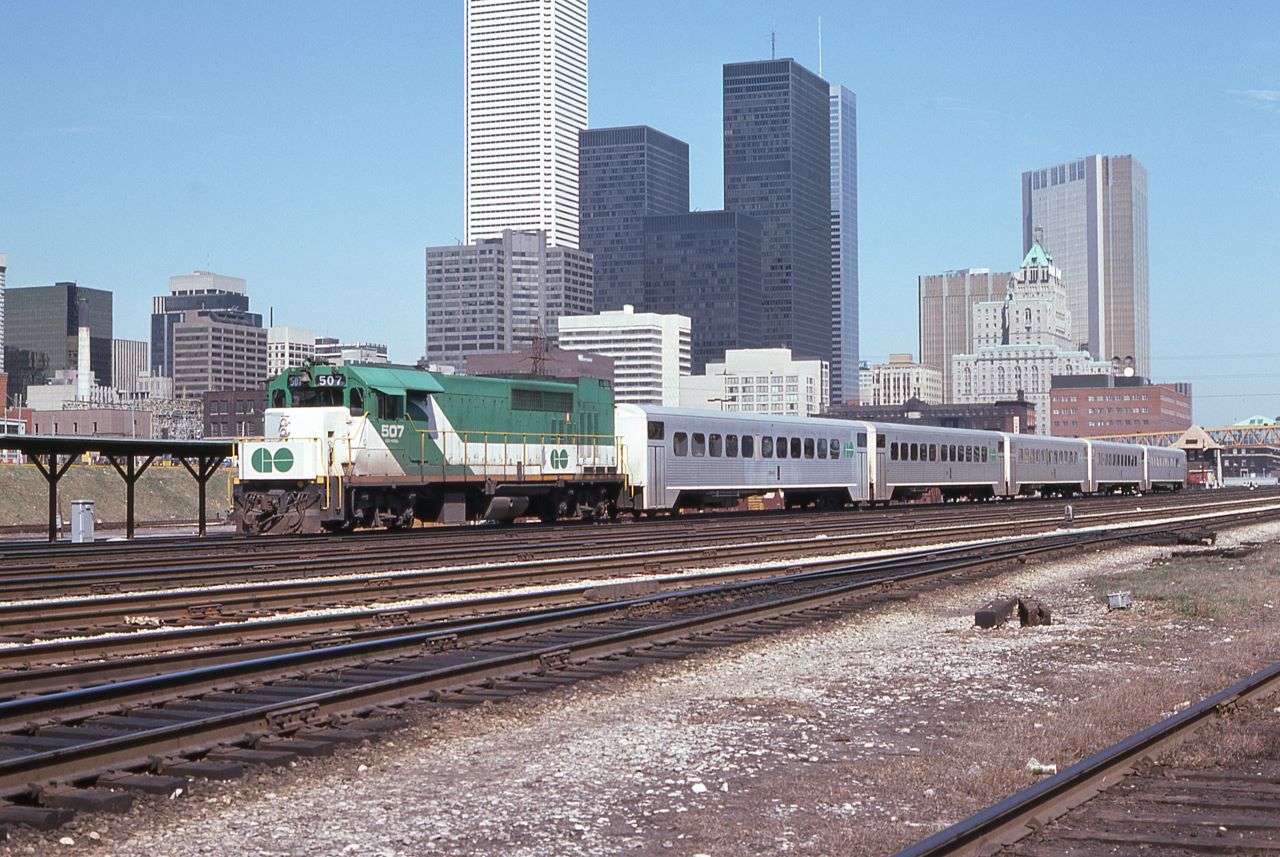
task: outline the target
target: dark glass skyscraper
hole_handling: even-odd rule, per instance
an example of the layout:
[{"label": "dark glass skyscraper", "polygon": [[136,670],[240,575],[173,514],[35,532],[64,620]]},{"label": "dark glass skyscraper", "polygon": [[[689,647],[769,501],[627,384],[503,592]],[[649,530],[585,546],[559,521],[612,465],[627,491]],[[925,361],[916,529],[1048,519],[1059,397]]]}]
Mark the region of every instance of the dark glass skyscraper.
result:
[{"label": "dark glass skyscraper", "polygon": [[798,358],[832,358],[830,87],[828,83],[791,59],[725,64],[723,71],[724,174],[725,209],[750,214],[762,223],[763,345],[790,347]]},{"label": "dark glass skyscraper", "polygon": [[713,211],[648,217],[644,218],[644,310],[652,312],[685,314],[691,318],[692,372],[700,375],[708,361],[722,359],[727,348],[759,348],[761,341],[762,274],[761,269],[761,225],[753,218],[738,212]]},{"label": "dark glass skyscraper", "polygon": [[57,370],[76,368],[78,356],[78,332],[82,325],[90,329],[90,367],[98,385],[111,386],[112,328],[112,292],[82,287],[73,282],[61,282],[53,285],[8,290],[5,318],[5,363],[9,376],[9,395],[25,394],[28,386],[42,384],[54,377]]},{"label": "dark glass skyscraper", "polygon": [[645,261],[644,218],[650,215],[679,214],[689,211],[689,161],[687,144],[645,125],[614,128],[586,129],[579,132],[579,160],[580,248],[593,254],[594,266],[595,312],[618,309],[627,304],[642,306]]}]

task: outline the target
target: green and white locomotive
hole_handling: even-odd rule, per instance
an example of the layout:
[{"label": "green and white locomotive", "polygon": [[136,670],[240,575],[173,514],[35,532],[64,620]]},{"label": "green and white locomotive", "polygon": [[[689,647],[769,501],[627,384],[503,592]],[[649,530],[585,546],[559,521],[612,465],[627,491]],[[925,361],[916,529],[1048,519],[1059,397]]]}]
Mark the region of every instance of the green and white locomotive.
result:
[{"label": "green and white locomotive", "polygon": [[566,515],[615,516],[624,484],[614,432],[614,397],[609,383],[596,380],[550,381],[448,375],[399,366],[310,364],[288,370],[269,382],[264,439],[241,442],[234,496],[235,511],[241,531],[307,533],[367,526],[407,527],[415,521],[450,522],[478,519],[505,521],[528,515],[550,520]]}]

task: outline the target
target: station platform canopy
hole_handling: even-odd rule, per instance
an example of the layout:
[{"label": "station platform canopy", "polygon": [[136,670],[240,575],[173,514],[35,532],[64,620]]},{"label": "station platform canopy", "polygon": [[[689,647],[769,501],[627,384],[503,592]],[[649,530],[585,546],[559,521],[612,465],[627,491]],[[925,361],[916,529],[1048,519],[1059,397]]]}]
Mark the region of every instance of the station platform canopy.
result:
[{"label": "station platform canopy", "polygon": [[58,514],[57,495],[58,483],[73,463],[82,456],[93,453],[108,460],[126,483],[126,536],[133,539],[135,528],[135,482],[157,458],[168,458],[179,461],[198,483],[199,534],[206,535],[206,485],[222,462],[233,454],[236,442],[229,440],[181,440],[49,435],[0,435],[0,448],[22,452],[36,465],[48,483],[49,542],[58,538],[57,518]]}]

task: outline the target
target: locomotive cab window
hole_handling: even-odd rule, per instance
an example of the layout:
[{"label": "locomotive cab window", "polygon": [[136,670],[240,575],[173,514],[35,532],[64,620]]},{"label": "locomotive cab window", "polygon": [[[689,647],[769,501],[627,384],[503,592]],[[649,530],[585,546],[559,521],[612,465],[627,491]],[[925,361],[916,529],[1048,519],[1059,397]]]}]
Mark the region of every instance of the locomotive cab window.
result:
[{"label": "locomotive cab window", "polygon": [[365,397],[363,388],[354,387],[349,390],[349,407],[353,416],[362,416],[365,412]]},{"label": "locomotive cab window", "polygon": [[284,389],[277,389],[272,391],[272,402],[271,406],[274,408],[281,408],[286,407],[286,395]]},{"label": "locomotive cab window", "polygon": [[676,432],[673,437],[673,451],[676,456],[684,457],[688,455],[689,445],[688,434],[684,432]]},{"label": "locomotive cab window", "polygon": [[706,439],[704,433],[692,433],[692,455],[695,457],[703,457],[706,453]]},{"label": "locomotive cab window", "polygon": [[377,403],[377,418],[384,420],[402,419],[404,415],[404,396],[375,390],[375,395]]},{"label": "locomotive cab window", "polygon": [[742,457],[747,459],[754,458],[754,437],[751,435],[743,435],[741,441],[741,453]]},{"label": "locomotive cab window", "polygon": [[665,422],[652,420],[647,423],[647,432],[649,440],[663,440],[665,436]]}]

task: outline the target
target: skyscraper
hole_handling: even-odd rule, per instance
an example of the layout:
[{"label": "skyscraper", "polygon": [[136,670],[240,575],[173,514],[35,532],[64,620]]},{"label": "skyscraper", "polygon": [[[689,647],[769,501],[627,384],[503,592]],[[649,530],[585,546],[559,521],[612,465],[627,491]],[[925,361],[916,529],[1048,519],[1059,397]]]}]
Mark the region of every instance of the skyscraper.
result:
[{"label": "skyscraper", "polygon": [[185,311],[212,310],[237,312],[245,316],[245,322],[260,326],[261,315],[251,317],[248,312],[249,302],[244,279],[197,270],[194,274],[172,276],[169,281],[170,294],[154,297],[151,324],[150,362],[152,375],[174,377],[174,326],[181,321]]},{"label": "skyscraper", "polygon": [[974,349],[973,310],[976,303],[1002,299],[1012,274],[1007,272],[993,274],[985,268],[955,270],[939,275],[926,275],[918,278],[920,363],[942,373],[944,402],[953,402],[952,357],[957,354],[969,353]]},{"label": "skyscraper", "polygon": [[1150,374],[1150,353],[1147,224],[1147,180],[1145,168],[1133,156],[1092,156],[1022,173],[1023,250],[1028,251],[1038,238],[1061,270],[1073,321],[1073,345],[1086,349],[1096,359],[1120,361],[1121,366],[1131,366],[1137,375]]},{"label": "skyscraper", "polygon": [[596,312],[619,309],[629,303],[643,308],[644,264],[644,217],[650,215],[677,214],[689,211],[689,171],[688,144],[646,126],[582,130],[579,135],[580,248],[593,254]]},{"label": "skyscraper", "polygon": [[112,385],[112,292],[79,286],[74,282],[60,282],[53,285],[8,290],[5,323],[5,363],[9,377],[9,396],[24,395],[29,386],[42,384],[54,378],[57,371],[77,368],[80,354],[79,327],[89,328],[90,369],[99,385]]},{"label": "skyscraper", "polygon": [[707,362],[723,359],[726,350],[760,347],[761,339],[762,274],[761,269],[761,226],[758,220],[739,212],[711,211],[646,217],[644,223],[645,254],[644,307],[649,312],[682,314],[691,319],[693,373],[702,372]]},{"label": "skyscraper", "polygon": [[501,236],[503,229],[545,231],[548,244],[575,248],[579,247],[578,171],[578,134],[588,122],[587,0],[467,0],[465,10],[465,243]]},{"label": "skyscraper", "polygon": [[762,224],[761,264],[764,288],[763,345],[791,347],[797,358],[830,359],[832,350],[830,87],[826,82],[791,59],[725,64],[723,71],[724,172],[725,209],[749,214]]},{"label": "skyscraper", "polygon": [[833,404],[855,400],[859,386],[858,370],[859,362],[857,169],[856,94],[844,87],[833,83],[830,88],[831,225],[831,267],[832,355],[830,363],[831,400]]}]

